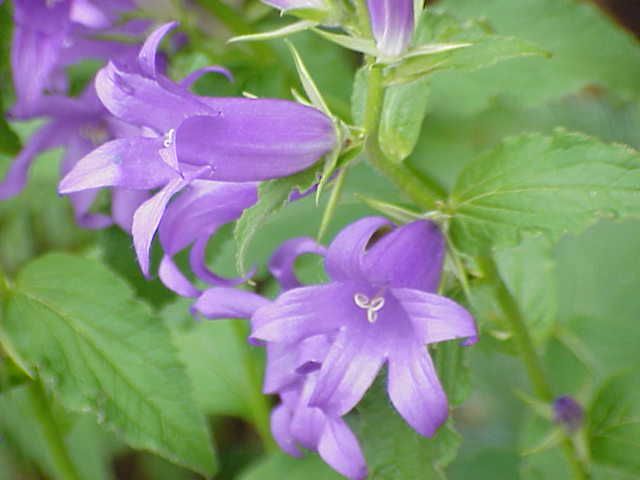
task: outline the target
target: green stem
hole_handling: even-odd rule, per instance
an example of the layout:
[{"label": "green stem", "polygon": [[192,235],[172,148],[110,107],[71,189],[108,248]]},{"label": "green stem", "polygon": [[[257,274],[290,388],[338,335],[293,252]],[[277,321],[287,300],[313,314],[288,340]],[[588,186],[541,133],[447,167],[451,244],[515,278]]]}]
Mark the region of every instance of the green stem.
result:
[{"label": "green stem", "polygon": [[36,380],[29,389],[29,399],[37,420],[43,433],[48,450],[51,459],[55,477],[61,480],[82,480],[68,453],[65,443],[53,416],[48,399],[40,380]]},{"label": "green stem", "polygon": [[[245,356],[245,363],[247,367],[250,383],[256,387],[257,394],[252,396],[250,400],[255,429],[263,444],[265,451],[270,453],[277,452],[278,448],[271,434],[270,423],[270,407],[268,399],[265,395],[261,394],[261,383],[260,373],[261,367],[256,364],[252,351],[246,351]],[[241,345],[246,345],[247,341],[247,333],[246,326],[241,322],[235,320],[232,324],[237,338]]]},{"label": "green stem", "polygon": [[344,167],[338,174],[333,186],[333,188],[328,202],[324,211],[317,237],[317,241],[321,241],[324,236],[331,221],[335,213],[342,194],[345,180],[348,169]]},{"label": "green stem", "polygon": [[443,197],[443,193],[433,185],[427,184],[416,177],[414,173],[400,163],[395,163],[389,160],[381,149],[378,138],[379,127],[385,92],[382,80],[382,72],[380,67],[376,65],[371,65],[368,81],[364,118],[364,127],[367,134],[366,149],[368,161],[379,171],[393,182],[400,191],[404,192],[406,196],[426,211],[435,209]]},{"label": "green stem", "polygon": [[[517,302],[506,286],[499,273],[495,261],[491,256],[487,255],[479,259],[481,267],[493,285],[495,296],[503,310],[510,327],[513,337],[535,392],[538,397],[547,403],[551,403],[554,397],[552,389],[547,379],[540,359],[534,346],[532,339]],[[581,460],[575,445],[570,436],[566,435],[562,443],[563,452],[573,472],[573,480],[587,480],[590,476]]]}]

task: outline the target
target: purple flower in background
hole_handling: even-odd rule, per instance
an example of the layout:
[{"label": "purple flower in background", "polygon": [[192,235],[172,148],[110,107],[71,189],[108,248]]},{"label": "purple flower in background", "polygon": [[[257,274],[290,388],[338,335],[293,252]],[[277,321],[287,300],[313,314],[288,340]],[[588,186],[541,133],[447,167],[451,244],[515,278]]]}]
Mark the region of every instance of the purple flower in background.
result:
[{"label": "purple flower in background", "polygon": [[367,0],[373,34],[377,44],[378,49],[383,57],[396,57],[405,52],[409,45],[413,36],[414,28],[414,0]]},{"label": "purple flower in background", "polygon": [[182,274],[173,261],[174,255],[191,245],[190,258],[191,269],[200,280],[215,285],[232,285],[243,280],[228,280],[219,277],[207,268],[205,252],[208,241],[222,225],[236,220],[243,212],[257,201],[257,185],[253,183],[229,183],[195,180],[168,206],[159,228],[159,236],[164,254],[159,270],[159,276],[165,285],[184,297],[197,297],[201,292]]},{"label": "purple flower in background", "polygon": [[568,431],[572,433],[576,431],[581,427],[584,417],[584,412],[582,407],[575,399],[570,396],[561,396],[556,399],[553,404],[554,418],[555,422],[565,427]]},{"label": "purple flower in background", "polygon": [[[37,156],[47,150],[60,147],[65,149],[61,167],[61,174],[64,175],[71,170],[77,161],[97,146],[111,138],[133,134],[138,131],[112,117],[99,102],[92,84],[79,98],[51,97],[40,102],[38,108],[41,114],[48,116],[48,121],[34,133],[18,156],[14,160],[0,186],[0,199],[5,199],[19,194],[26,184],[29,169]],[[110,216],[88,213],[97,192],[93,190],[76,193],[70,196],[78,224],[86,228],[102,228],[111,224]],[[122,208],[115,217],[119,220],[126,221]],[[120,196],[120,201],[125,197]]]},{"label": "purple flower in background", "polygon": [[[448,403],[425,345],[460,338],[468,338],[467,345],[476,340],[477,330],[472,317],[465,309],[450,300],[435,294],[440,278],[444,256],[444,240],[436,225],[426,221],[418,221],[395,229],[386,219],[370,216],[344,229],[329,246],[324,266],[332,281],[326,285],[295,288],[284,293],[273,302],[258,309],[252,317],[252,341],[290,345],[318,335],[325,335],[334,339],[320,370],[309,403],[309,407],[318,407],[329,416],[343,416],[356,405],[374,380],[383,364],[388,363],[388,390],[392,403],[409,424],[422,435],[431,436],[448,416]],[[392,231],[378,238],[386,230]]]},{"label": "purple flower in background", "polygon": [[14,20],[15,26],[13,34],[11,58],[13,77],[17,100],[10,113],[16,118],[28,118],[38,115],[39,104],[45,94],[65,94],[68,87],[65,67],[86,59],[105,59],[129,54],[137,48],[133,45],[94,38],[98,34],[114,33],[133,34],[140,33],[148,22],[131,22],[124,27],[113,28],[114,24],[121,14],[134,7],[132,1],[124,0],[90,2],[86,0],[14,0]]},{"label": "purple flower in background", "polygon": [[142,271],[149,274],[149,246],[167,205],[173,196],[196,179],[232,182],[250,182],[290,175],[311,166],[335,147],[336,137],[332,121],[318,110],[289,101],[265,99],[225,98],[203,97],[192,94],[188,88],[202,74],[213,71],[228,74],[223,68],[211,67],[194,72],[177,85],[156,71],[156,53],[161,40],[177,24],[169,23],[150,34],[133,66],[111,63],[97,74],[96,89],[103,104],[116,117],[145,131],[145,135],[111,141],[101,146],[82,159],[60,184],[60,192],[64,194],[105,187],[120,187],[137,190],[160,189],[135,212],[132,229],[134,244]]}]

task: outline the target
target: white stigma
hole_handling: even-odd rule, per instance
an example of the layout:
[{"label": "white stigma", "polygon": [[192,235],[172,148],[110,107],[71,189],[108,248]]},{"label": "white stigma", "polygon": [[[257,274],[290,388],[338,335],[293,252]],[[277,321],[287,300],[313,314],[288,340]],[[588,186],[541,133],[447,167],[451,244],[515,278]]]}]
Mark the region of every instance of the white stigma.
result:
[{"label": "white stigma", "polygon": [[165,133],[164,138],[163,145],[165,148],[169,148],[174,144],[175,138],[175,129],[172,128]]},{"label": "white stigma", "polygon": [[385,302],[385,298],[381,296],[376,296],[370,300],[367,295],[360,293],[356,293],[354,296],[354,301],[357,306],[367,311],[367,319],[369,323],[375,323],[378,318],[378,313],[384,306]]}]

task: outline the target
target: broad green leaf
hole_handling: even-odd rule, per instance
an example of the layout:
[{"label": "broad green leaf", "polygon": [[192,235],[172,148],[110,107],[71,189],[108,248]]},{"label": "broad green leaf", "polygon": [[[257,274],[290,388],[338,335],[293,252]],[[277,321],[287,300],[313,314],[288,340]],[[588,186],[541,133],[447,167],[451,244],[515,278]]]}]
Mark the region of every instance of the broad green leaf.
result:
[{"label": "broad green leaf", "polygon": [[215,469],[215,459],[204,419],[192,398],[189,380],[179,361],[168,330],[143,304],[135,300],[131,288],[122,280],[96,262],[68,255],[52,254],[31,263],[20,272],[5,307],[2,328],[20,354],[34,371],[38,371],[45,385],[68,410],[93,415],[99,423],[116,432],[132,447],[150,451],[205,475],[211,475]]},{"label": "broad green leaf", "polygon": [[238,270],[242,272],[246,271],[246,257],[248,249],[255,236],[270,216],[279,210],[288,203],[291,193],[295,191],[304,192],[310,188],[317,180],[318,167],[314,166],[304,171],[289,177],[263,182],[259,188],[259,199],[256,205],[246,210],[236,224],[234,232],[234,237],[237,244],[236,261]]},{"label": "broad green leaf", "polygon": [[639,90],[638,79],[640,75],[640,48],[634,36],[621,28],[592,2],[573,0],[529,0],[522,2],[507,0],[442,0],[438,5],[464,18],[483,18],[500,35],[515,36],[534,43],[553,54],[552,59],[526,58],[511,61],[491,68],[462,75],[456,72],[443,73],[434,79],[433,102],[448,110],[468,113],[481,111],[491,104],[496,96],[504,96],[521,105],[535,106],[550,99],[557,99],[592,85],[598,85],[619,93],[637,95]]},{"label": "broad green leaf", "polygon": [[413,82],[390,87],[386,90],[382,114],[380,121],[379,141],[382,149],[389,159],[395,162],[401,162],[412,153],[417,143],[422,127],[423,120],[426,112],[429,98],[429,79],[420,79]]},{"label": "broad green leaf", "polygon": [[446,479],[445,468],[455,458],[461,439],[450,420],[441,427],[434,437],[426,438],[419,435],[394,411],[388,399],[386,388],[378,381],[357,407],[357,414],[351,418],[351,424],[363,448],[369,469],[369,480],[401,480],[417,478],[434,479]]},{"label": "broad green leaf", "polygon": [[489,247],[500,248],[517,244],[524,234],[543,234],[555,242],[566,233],[578,233],[602,218],[637,217],[640,213],[640,154],[631,148],[614,144],[607,144],[583,135],[556,131],[552,136],[528,135],[507,139],[495,149],[477,158],[462,171],[454,188],[448,208],[453,217],[451,221],[451,235],[458,248],[466,253],[473,253]]},{"label": "broad green leaf", "polygon": [[288,456],[283,453],[276,453],[265,458],[249,468],[244,474],[240,476],[240,480],[280,480],[284,478],[292,480],[338,480],[344,478],[332,470],[315,454],[309,454],[304,459],[299,459]]},{"label": "broad green leaf", "polygon": [[[262,393],[262,360],[260,356],[261,351],[247,342],[248,332],[247,324],[239,319],[194,323],[189,311],[189,301],[181,300],[169,306],[163,311],[163,315],[171,326],[174,340],[194,386],[195,397],[202,410],[208,414],[240,417],[252,423],[264,421],[265,411],[268,412],[266,401]],[[185,326],[179,327],[176,318],[180,319]]]},{"label": "broad green leaf", "polygon": [[533,43],[519,38],[495,35],[481,23],[461,22],[453,17],[438,11],[426,11],[417,27],[413,49],[414,53],[395,64],[390,65],[385,71],[385,80],[387,84],[405,83],[435,72],[451,70],[471,71],[491,66],[504,60],[525,56],[545,56],[549,54]]},{"label": "broad green leaf", "polygon": [[640,409],[638,405],[640,398],[637,386],[640,379],[636,372],[631,374],[614,376],[605,381],[593,399],[588,412],[588,427],[591,456],[595,462],[611,467],[628,474],[640,475],[640,458],[637,454],[640,450]]}]

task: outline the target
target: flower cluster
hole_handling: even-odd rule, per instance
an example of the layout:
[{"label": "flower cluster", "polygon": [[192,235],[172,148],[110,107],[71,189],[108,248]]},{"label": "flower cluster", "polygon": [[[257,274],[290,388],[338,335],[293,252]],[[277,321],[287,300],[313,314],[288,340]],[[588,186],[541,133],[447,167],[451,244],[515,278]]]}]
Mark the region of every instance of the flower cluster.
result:
[{"label": "flower cluster", "polygon": [[[308,238],[289,240],[277,251],[269,265],[270,271],[283,287],[283,291],[273,302],[247,291],[216,288],[206,291],[194,304],[194,311],[208,318],[246,317],[251,319],[251,341],[268,349],[264,392],[279,395],[282,403],[272,413],[272,430],[281,448],[293,455],[299,455],[298,446],[318,451],[328,464],[349,478],[360,479],[366,477],[366,465],[357,441],[342,418],[357,405],[384,365],[388,365],[388,389],[390,400],[402,417],[420,434],[431,437],[448,416],[447,400],[426,346],[435,343],[456,339],[466,339],[465,346],[476,342],[477,329],[471,315],[455,302],[434,293],[439,285],[444,256],[444,240],[436,225],[426,221],[417,221],[398,228],[381,217],[367,217],[345,228],[326,250]],[[301,286],[292,270],[296,257],[306,252],[323,255],[330,284],[312,286]]]},{"label": "flower cluster", "polygon": [[[385,365],[389,397],[397,412],[421,435],[432,436],[448,416],[448,402],[428,350],[429,344],[465,338],[464,346],[474,342],[478,333],[473,318],[464,308],[437,293],[445,255],[445,241],[437,225],[424,219],[398,227],[382,217],[366,217],[346,227],[327,248],[306,237],[288,240],[274,254],[267,268],[283,289],[274,300],[237,287],[247,278],[224,279],[208,268],[205,254],[207,243],[221,226],[233,222],[258,201],[258,183],[306,170],[341,147],[334,119],[313,107],[286,100],[200,96],[189,89],[202,74],[219,73],[232,80],[231,72],[217,66],[203,68],[176,82],[167,77],[158,47],[176,23],[167,23],[152,32],[140,48],[89,39],[86,31],[135,30],[139,25],[117,25],[114,19],[129,7],[128,1],[106,2],[24,0],[16,2],[15,75],[24,76],[32,63],[38,66],[31,82],[16,77],[18,101],[12,113],[17,117],[44,116],[49,118],[15,161],[0,191],[4,197],[17,192],[24,184],[28,167],[39,151],[64,144],[67,150],[59,192],[72,197],[78,219],[86,226],[100,228],[114,221],[131,233],[141,271],[150,276],[150,247],[157,232],[164,253],[157,273],[164,284],[180,295],[194,299],[193,313],[209,318],[247,318],[251,323],[250,341],[267,349],[264,393],[277,394],[281,402],[272,413],[272,432],[284,451],[299,456],[301,447],[318,452],[329,465],[350,479],[362,479],[368,474],[360,444],[343,418],[354,409]],[[372,28],[380,53],[388,58],[405,52],[413,33],[413,2],[368,1]],[[97,54],[109,60],[81,97],[67,98],[61,73],[70,60]],[[308,253],[322,256],[329,283],[303,287],[294,273],[295,258]],[[89,209],[98,189],[112,190],[112,216],[90,214]],[[324,8],[324,1],[272,1],[265,2],[282,9]],[[192,277],[179,269],[173,257],[188,248]],[[29,21],[23,9],[35,5],[35,13]]]}]

